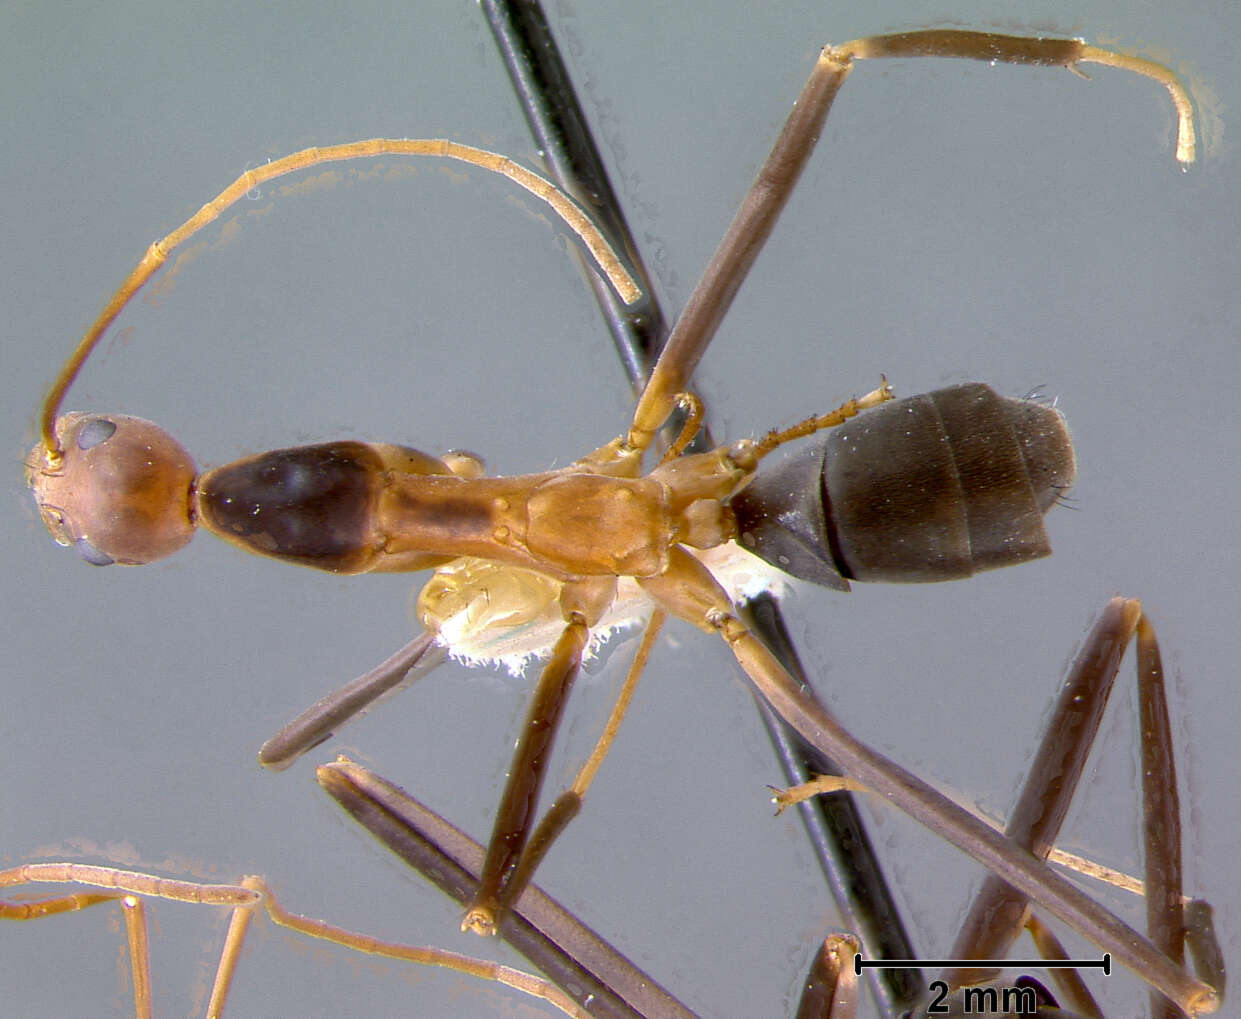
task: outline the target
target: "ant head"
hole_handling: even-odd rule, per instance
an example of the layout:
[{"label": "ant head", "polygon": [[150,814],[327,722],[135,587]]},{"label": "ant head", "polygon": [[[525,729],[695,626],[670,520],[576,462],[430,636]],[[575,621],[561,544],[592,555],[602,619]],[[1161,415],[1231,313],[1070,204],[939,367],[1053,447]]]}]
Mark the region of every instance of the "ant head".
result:
[{"label": "ant head", "polygon": [[196,469],[191,457],[171,436],[150,421],[128,416],[72,413],[56,419],[57,438],[62,451],[59,460],[42,445],[36,446],[27,465],[26,479],[48,531],[59,544],[75,547],[86,561],[95,565],[148,563],[168,555],[185,545],[194,533],[192,498]]}]

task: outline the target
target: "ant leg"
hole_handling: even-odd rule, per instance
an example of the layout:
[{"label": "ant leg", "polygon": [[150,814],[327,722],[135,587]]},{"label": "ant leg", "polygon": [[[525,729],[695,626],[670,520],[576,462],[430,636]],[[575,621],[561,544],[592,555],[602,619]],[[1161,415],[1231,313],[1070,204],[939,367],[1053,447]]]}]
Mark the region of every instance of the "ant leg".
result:
[{"label": "ant leg", "polygon": [[[1163,671],[1154,629],[1138,601],[1118,598],[1109,603],[1075,659],[1006,832],[1038,855],[1047,856],[1057,835],[1095,735],[1126,646],[1133,637],[1136,649],[1142,755],[1145,882],[1125,885],[1146,896],[1148,935],[1155,946],[1175,964],[1184,965],[1186,925],[1182,883],[1180,814],[1172,740],[1163,683]],[[1001,956],[1020,932],[1027,899],[991,876],[979,892],[950,954],[956,958]],[[944,975],[952,983],[972,982],[978,975],[968,970]],[[1162,1013],[1169,1005],[1164,996],[1152,990],[1152,1015]],[[1212,983],[1216,972],[1205,966],[1199,976]],[[1079,993],[1076,987],[1065,987],[1066,997]]]},{"label": "ant leg", "polygon": [[119,899],[125,924],[130,959],[135,1013],[136,1019],[150,1019],[152,1012],[152,998],[149,935],[145,903],[143,899],[133,895],[127,895]]},{"label": "ant leg", "polygon": [[[1065,817],[1101,721],[1123,655],[1141,616],[1141,605],[1136,600],[1116,598],[1109,603],[1084,642],[1069,671],[1005,831],[1008,836],[1043,859],[1048,856]],[[979,890],[949,953],[950,958],[1001,958],[1029,923],[1028,897],[990,874]],[[959,969],[943,973],[943,979],[953,988],[993,979],[994,971]],[[1089,994],[1078,980],[1060,987],[1085,1012]]]},{"label": "ant leg", "polygon": [[1153,79],[1169,90],[1178,118],[1177,158],[1183,165],[1195,161],[1195,145],[1192,109],[1187,93],[1170,70],[1153,62],[1108,51],[1077,40],[1032,38],[953,30],[932,30],[863,38],[823,49],[776,142],[676,323],[635,411],[627,443],[644,450],[670,410],[675,394],[684,388],[781,213],[819,137],[833,100],[857,59],[933,56],[1075,69],[1079,63],[1101,63]]},{"label": "ant leg", "polygon": [[192,903],[230,906],[247,916],[262,898],[261,892],[235,885],[208,885],[157,877],[152,875],[102,866],[68,863],[46,863],[21,866],[0,872],[0,887],[36,882],[81,884],[109,889],[109,894],[76,894],[22,906],[0,902],[0,916],[16,919],[38,918],[107,901],[119,900],[125,922],[133,982],[134,1009],[137,1019],[149,1019],[152,1013],[149,937],[142,895]]},{"label": "ant leg", "polygon": [[[1091,866],[1087,872],[1147,896],[1148,933],[1155,946],[1172,961],[1183,966],[1186,929],[1181,884],[1181,837],[1174,761],[1159,652],[1152,627],[1137,600],[1116,598],[1108,604],[1074,660],[1005,833],[1040,856],[1052,856],[1071,865],[1052,849],[1097,732],[1126,647],[1136,636],[1143,761],[1143,805],[1146,883],[1099,872],[1104,869]],[[1028,913],[1028,898],[992,874],[981,888],[948,955],[952,958],[1002,958],[1024,928],[1030,931],[1044,959],[1068,958],[1046,926]],[[828,776],[776,796],[781,809],[808,796],[854,786],[852,780]],[[1081,980],[1071,971],[1055,970],[1053,974],[1072,1006],[1086,1015],[1097,1008]],[[994,979],[995,971],[959,969],[943,973],[943,979],[953,988]],[[1164,996],[1153,991],[1152,1015],[1165,1006]]]},{"label": "ant leg", "polygon": [[114,893],[100,898],[116,899],[125,894],[154,897],[190,903],[230,906],[252,906],[258,903],[260,895],[235,885],[219,884],[206,884],[163,878],[143,873],[102,866],[65,862],[27,864],[0,871],[0,888],[30,883],[76,884],[105,889]]},{"label": "ant leg", "polygon": [[615,577],[602,577],[566,583],[561,593],[561,608],[567,623],[538,681],[510,766],[508,778],[496,816],[476,895],[464,918],[461,929],[494,936],[501,907],[501,890],[525,847],[531,829],[554,737],[589,638],[589,629],[605,611],[615,593]]},{"label": "ant leg", "polygon": [[122,897],[118,894],[96,893],[72,893],[64,896],[30,902],[15,902],[0,900],[0,919],[17,920],[33,920],[88,908],[95,905],[116,901]]},{"label": "ant leg", "polygon": [[[500,936],[583,1005],[602,1015],[655,1015],[669,1019],[692,1019],[693,1013],[655,981],[537,887],[529,885],[512,909],[498,916]],[[483,847],[397,787],[355,763],[342,758],[317,770],[318,783],[368,832],[447,895],[465,905],[472,897],[484,856]]]},{"label": "ant leg", "polygon": [[1171,70],[1156,62],[1089,45],[1082,40],[1013,36],[994,33],[954,30],[925,30],[861,38],[833,48],[839,59],[905,58],[929,56],[1047,67],[1060,66],[1076,72],[1079,63],[1096,63],[1130,72],[1156,81],[1167,89],[1176,111],[1178,123],[1176,159],[1185,166],[1196,160],[1196,142],[1191,101],[1185,89]]},{"label": "ant leg", "polygon": [[[1142,613],[1139,601],[1116,598],[1109,603],[1075,657],[1005,830],[1008,837],[1045,859],[1059,832],[1097,732],[1122,657]],[[1028,897],[990,875],[976,896],[948,958],[1001,958],[1023,929]],[[990,977],[978,971],[952,971],[944,976],[953,987]]]},{"label": "ant leg", "polygon": [[666,610],[701,627],[711,627],[725,639],[752,682],[775,710],[812,744],[872,790],[1030,896],[1034,902],[1081,933],[1190,1012],[1206,1012],[1218,1007],[1218,994],[1169,960],[1143,937],[1024,849],[906,770],[856,739],[824,708],[811,702],[765,646],[733,615],[725,593],[696,559],[676,548],[666,573],[639,582]]},{"label": "ant leg", "polygon": [[815,64],[781,132],[669,336],[636,407],[627,440],[630,446],[645,450],[672,409],[676,394],[686,389],[692,373],[715,334],[736,293],[778,219],[816,143],[833,100],[850,71],[850,61],[841,62],[825,49]]},{"label": "ant leg", "polygon": [[611,746],[630,705],[639,678],[644,670],[655,641],[666,617],[662,610],[656,609],[644,628],[642,640],[596,746],[579,771],[569,789],[560,795],[535,829],[510,878],[502,889],[499,906],[507,910],[520,896],[530,882],[537,867],[554,841],[580,811],[586,793]]},{"label": "ant leg", "polygon": [[259,763],[272,770],[284,770],[303,754],[325,742],[343,725],[369,708],[377,701],[428,673],[444,661],[448,650],[437,645],[433,634],[424,632],[377,666],[314,703],[263,744],[258,753]]},{"label": "ant leg", "polygon": [[569,622],[555,646],[550,660],[544,668],[533,696],[510,767],[508,778],[497,813],[477,892],[462,921],[462,929],[485,935],[494,935],[500,910],[499,894],[501,886],[525,846],[555,732],[589,637],[589,631],[584,621],[576,619]]},{"label": "ant leg", "polygon": [[222,1014],[251,913],[261,904],[273,922],[308,937],[324,940],[363,954],[446,968],[477,978],[496,981],[546,1001],[577,1019],[589,1019],[588,1013],[567,994],[546,980],[505,966],[446,951],[392,943],[290,912],[281,907],[261,877],[245,877],[240,885],[208,885],[108,867],[70,863],[30,864],[0,871],[0,888],[32,882],[83,884],[107,889],[107,894],[77,894],[31,904],[0,903],[0,916],[15,919],[32,919],[119,898],[123,906],[134,970],[135,1015],[140,1019],[151,1016],[149,952],[143,896],[190,903],[233,907],[233,914],[207,1011],[211,1017]]},{"label": "ant leg", "polygon": [[150,1019],[152,1012],[149,940],[145,909],[142,899],[132,894],[98,893],[72,893],[63,896],[32,902],[14,902],[0,901],[0,918],[15,920],[40,919],[66,912],[82,910],[91,906],[115,901],[120,904],[125,923],[130,960],[135,1014],[138,1019]]}]

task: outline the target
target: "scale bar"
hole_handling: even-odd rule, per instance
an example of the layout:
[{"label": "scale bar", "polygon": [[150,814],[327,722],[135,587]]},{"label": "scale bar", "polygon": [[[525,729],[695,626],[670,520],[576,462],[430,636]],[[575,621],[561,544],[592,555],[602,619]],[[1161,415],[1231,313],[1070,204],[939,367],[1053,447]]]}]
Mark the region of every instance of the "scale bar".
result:
[{"label": "scale bar", "polygon": [[1025,968],[1059,969],[1074,968],[1099,968],[1106,975],[1111,975],[1111,953],[1104,953],[1100,959],[1057,960],[1033,959],[953,959],[941,960],[919,959],[893,959],[871,960],[863,959],[859,953],[854,955],[854,972],[859,976],[865,968],[890,969],[929,968],[981,969],[990,968],[1002,969]]}]

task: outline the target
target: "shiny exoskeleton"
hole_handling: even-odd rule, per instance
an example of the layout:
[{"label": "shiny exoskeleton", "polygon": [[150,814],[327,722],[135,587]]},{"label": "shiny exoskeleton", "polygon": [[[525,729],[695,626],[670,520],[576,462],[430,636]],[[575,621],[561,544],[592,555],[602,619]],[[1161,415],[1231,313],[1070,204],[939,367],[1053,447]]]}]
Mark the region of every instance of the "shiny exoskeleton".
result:
[{"label": "shiny exoskeleton", "polygon": [[1050,554],[1042,517],[1074,480],[1075,463],[1068,429],[1059,411],[1029,400],[1002,398],[984,384],[971,383],[873,407],[772,468],[761,470],[731,498],[703,493],[744,484],[746,471],[726,462],[729,450],[675,460],[642,479],[594,472],[585,460],[562,471],[508,478],[461,477],[444,461],[408,447],[345,441],[270,451],[213,469],[196,478],[191,457],[152,423],[117,415],[67,416],[64,421],[65,462],[59,472],[32,475],[39,506],[58,540],[75,545],[92,564],[149,562],[187,543],[196,523],[251,552],[337,573],[431,569],[463,556],[483,557],[564,580],[595,575],[650,577],[664,571],[672,544],[704,549],[732,540],[788,574],[846,591],[849,579],[900,582],[950,580]]},{"label": "shiny exoskeleton", "polygon": [[1032,400],[1002,398],[986,385],[970,383],[884,404],[831,431],[777,465],[761,470],[751,483],[731,500],[741,545],[789,574],[829,587],[848,590],[848,580],[910,582],[949,580],[1051,554],[1042,516],[1071,485],[1075,476],[1075,457],[1063,415]]}]

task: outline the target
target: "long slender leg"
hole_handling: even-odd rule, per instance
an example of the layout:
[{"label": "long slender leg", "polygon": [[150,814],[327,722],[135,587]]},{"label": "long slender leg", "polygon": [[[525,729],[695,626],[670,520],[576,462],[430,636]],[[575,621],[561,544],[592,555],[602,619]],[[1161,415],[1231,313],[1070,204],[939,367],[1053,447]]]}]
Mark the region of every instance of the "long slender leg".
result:
[{"label": "long slender leg", "polygon": [[102,901],[128,894],[156,897],[185,902],[229,906],[255,906],[262,896],[234,885],[206,884],[163,878],[139,872],[86,864],[57,862],[27,864],[0,871],[0,888],[32,883],[78,884],[108,890],[115,894],[95,897]]},{"label": "long slender leg", "polygon": [[[1081,773],[1126,646],[1135,636],[1141,727],[1145,882],[1140,890],[1146,895],[1148,935],[1161,953],[1178,965],[1184,964],[1185,924],[1181,875],[1181,832],[1175,766],[1160,657],[1152,626],[1136,600],[1113,599],[1092,630],[1065,683],[1026,783],[1005,833],[1044,858],[1057,835]],[[950,954],[956,958],[993,958],[1001,956],[1020,932],[1028,898],[991,875],[976,898]],[[1152,989],[1151,1015],[1173,1018],[1184,1014],[1173,1002]],[[944,975],[955,986],[980,978],[978,971],[960,970]]]},{"label": "long slender leg", "polygon": [[152,997],[149,936],[145,904],[141,898],[131,895],[121,897],[120,902],[126,930],[132,977],[135,1014],[136,1019],[150,1019],[152,1012]]},{"label": "long slender leg", "polygon": [[[207,1009],[207,1016],[214,1017],[223,1014],[224,1009],[254,912],[252,909],[235,909],[230,918],[212,986]],[[251,879],[247,879],[250,883],[243,882],[243,886],[258,892]]]},{"label": "long slender leg", "polygon": [[[672,1019],[692,1019],[692,1013],[662,987],[534,885],[526,888],[518,901],[499,917],[500,936],[534,965],[602,1019],[634,1019],[643,1015]],[[472,899],[485,849],[397,787],[355,763],[343,759],[318,769],[319,784],[362,826],[389,849],[451,897],[464,905]]]},{"label": "long slender leg", "polygon": [[1168,89],[1178,115],[1177,159],[1185,165],[1195,160],[1195,145],[1191,103],[1175,75],[1160,65],[1089,46],[1080,40],[1040,39],[953,30],[934,30],[863,38],[823,50],[775,144],[677,322],[636,409],[629,435],[630,444],[644,449],[668,414],[674,395],[684,388],[784,207],[816,143],[833,100],[857,59],[933,56],[1072,68],[1083,62],[1101,63],[1152,78]]},{"label": "long slender leg", "polygon": [[647,623],[639,646],[603,731],[587,760],[580,769],[569,789],[560,795],[535,829],[501,895],[499,906],[506,910],[521,895],[547,851],[580,810],[586,794],[611,746],[632,700],[637,685],[666,617],[662,611],[657,609]]},{"label": "long slender leg", "polygon": [[258,754],[260,763],[271,770],[282,770],[290,766],[298,757],[327,740],[343,725],[401,686],[420,678],[443,662],[447,655],[447,650],[435,644],[435,635],[423,632],[380,664],[310,706],[263,744]]},{"label": "long slender leg", "polygon": [[[873,959],[910,959],[918,956],[888,884],[858,804],[850,793],[838,793],[830,797],[818,797],[801,809],[802,819],[819,858],[829,886],[841,912],[841,925],[859,938],[865,957]],[[812,774],[836,773],[843,769],[799,736],[755,690],[755,697],[790,782],[806,782]],[[765,593],[742,607],[742,618],[767,645],[803,689],[813,698],[815,692],[803,669],[778,611],[777,600]],[[918,968],[875,968],[867,971],[872,993],[882,1015],[902,1015],[923,997],[925,978]]]},{"label": "long slender leg", "polygon": [[[1145,884],[1128,879],[1124,885],[1147,898],[1148,932],[1153,944],[1174,963],[1183,964],[1186,928],[1181,883],[1181,839],[1174,759],[1159,652],[1153,628],[1136,600],[1116,598],[1109,603],[1086,639],[1066,679],[1006,829],[1006,835],[1044,859],[1053,853],[1053,844],[1080,779],[1128,643],[1136,637],[1142,751]],[[1029,930],[1045,959],[1069,958],[1049,930],[1028,912],[1028,897],[991,874],[978,892],[949,954],[953,958],[1001,958],[1024,929]],[[1098,1015],[1097,1007],[1077,975],[1067,969],[1052,973],[1079,1012]],[[958,969],[943,973],[943,979],[953,988],[992,979],[993,971]],[[1164,996],[1152,990],[1151,1015],[1182,1016],[1182,1012]],[[789,798],[796,803],[802,790],[791,790]],[[1213,973],[1199,972],[1210,983]]]},{"label": "long slender leg", "polygon": [[588,1013],[559,988],[545,980],[504,965],[442,950],[396,944],[334,926],[323,921],[290,912],[280,905],[260,877],[246,877],[242,884],[263,893],[266,913],[274,923],[303,935],[337,944],[375,956],[446,968],[482,979],[500,983],[546,1001],[576,1019],[591,1019]]},{"label": "long slender leg", "polygon": [[775,710],[808,740],[872,790],[1030,896],[1031,900],[1100,946],[1191,1014],[1213,1011],[1220,1002],[1215,991],[1164,956],[1144,938],[1020,846],[950,800],[922,780],[853,737],[826,709],[810,701],[774,657],[732,613],[726,596],[706,570],[687,553],[680,552],[666,573],[641,583],[667,610],[698,625],[709,625],[725,639],[750,679]]},{"label": "long slender leg", "polygon": [[[1182,832],[1173,749],[1161,658],[1153,627],[1144,613],[1137,623],[1137,641],[1139,708],[1142,752],[1143,830],[1147,928],[1152,941],[1162,953],[1182,966],[1185,960],[1185,919],[1183,903]],[[1151,1019],[1178,1019],[1180,1013],[1173,1002],[1152,989],[1150,1007]]]},{"label": "long slender leg", "polygon": [[[514,756],[474,898],[461,927],[482,934],[496,934],[499,915],[520,895],[551,845],[580,810],[581,803],[618,730],[664,617],[658,610],[647,625],[642,642],[597,745],[567,791],[559,797],[535,829],[534,818],[554,738],[590,633],[584,617],[574,611],[536,687]],[[570,604],[578,600],[569,593]]]},{"label": "long slender leg", "polygon": [[73,893],[35,902],[13,902],[0,900],[0,919],[17,920],[31,920],[58,915],[62,913],[78,911],[97,905],[118,900],[121,896],[117,894]]},{"label": "long slender leg", "polygon": [[[140,1019],[151,1016],[149,945],[142,896],[189,903],[232,907],[233,914],[207,1012],[211,1018],[222,1014],[250,917],[260,905],[276,925],[368,955],[446,968],[475,977],[499,982],[548,1002],[577,1019],[591,1019],[585,1010],[565,992],[543,979],[501,965],[438,949],[409,946],[385,941],[290,912],[281,907],[261,877],[245,877],[239,885],[202,884],[102,866],[68,863],[28,864],[0,871],[0,888],[34,882],[83,884],[108,890],[109,894],[65,896],[23,908],[0,902],[0,917],[15,919],[38,919],[70,909],[120,899],[124,912],[134,974],[135,1015]],[[667,1015],[682,1015],[672,1009]]]},{"label": "long slender leg", "polygon": [[686,388],[690,377],[784,207],[817,140],[831,104],[849,72],[849,63],[838,61],[825,49],[811,72],[773,148],[676,323],[636,407],[628,439],[629,444],[641,448],[648,446],[671,410],[675,394]]},{"label": "long slender leg", "polygon": [[0,917],[15,919],[39,918],[112,900],[119,900],[125,922],[133,982],[134,1011],[137,1019],[149,1019],[152,1013],[149,939],[142,895],[185,902],[229,906],[247,916],[261,900],[261,894],[250,889],[231,885],[205,885],[103,866],[68,863],[43,863],[25,865],[0,872],[0,888],[29,882],[74,883],[108,889],[112,894],[76,894],[29,905],[27,909],[15,910],[4,909],[10,904],[0,902]]},{"label": "long slender leg", "polygon": [[717,617],[717,625],[751,678],[775,708],[805,736],[845,766],[849,772],[913,817],[1029,895],[1036,903],[1112,953],[1119,962],[1133,970],[1191,1014],[1213,1011],[1219,1004],[1215,991],[1166,958],[1146,939],[1022,849],[904,769],[857,741],[825,711],[806,702],[799,689],[769,654],[732,616]]},{"label": "long slender leg", "polygon": [[589,637],[589,630],[582,616],[576,616],[569,621],[540,677],[510,766],[509,775],[498,810],[474,901],[466,913],[461,927],[486,935],[495,935],[501,886],[518,860],[528,837],[551,750],[552,741]]},{"label": "long slender leg", "polygon": [[[1060,830],[1106,706],[1121,659],[1136,626],[1141,610],[1139,602],[1117,598],[1110,602],[1088,636],[1065,681],[1026,780],[1005,830],[1007,836],[1044,859]],[[1001,958],[1023,929],[1028,898],[993,875],[988,875],[971,906],[950,952],[950,958]],[[948,972],[943,977],[954,987],[988,978],[988,974],[969,970]]]}]

